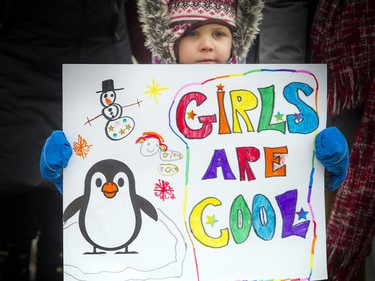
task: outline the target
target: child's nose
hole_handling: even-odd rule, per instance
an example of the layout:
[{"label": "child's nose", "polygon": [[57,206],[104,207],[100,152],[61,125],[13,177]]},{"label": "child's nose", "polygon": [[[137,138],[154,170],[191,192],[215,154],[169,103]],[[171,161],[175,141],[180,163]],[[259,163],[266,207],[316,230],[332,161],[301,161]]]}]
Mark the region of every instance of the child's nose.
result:
[{"label": "child's nose", "polygon": [[212,51],[213,49],[213,45],[210,39],[206,37],[202,37],[201,41],[200,46],[201,51]]}]

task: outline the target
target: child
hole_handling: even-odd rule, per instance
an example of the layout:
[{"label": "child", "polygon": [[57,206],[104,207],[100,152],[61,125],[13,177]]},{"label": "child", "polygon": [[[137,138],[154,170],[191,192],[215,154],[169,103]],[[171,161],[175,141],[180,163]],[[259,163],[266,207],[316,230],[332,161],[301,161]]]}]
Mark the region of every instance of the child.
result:
[{"label": "child", "polygon": [[[143,25],[143,29],[146,39],[146,45],[154,55],[154,61],[157,63],[198,63],[199,56],[194,60],[185,61],[183,56],[191,55],[192,48],[208,53],[213,51],[216,56],[217,47],[225,48],[226,53],[218,53],[219,59],[213,61],[209,56],[207,61],[213,63],[235,63],[244,62],[247,54],[259,30],[259,26],[263,4],[263,0],[205,0],[201,1],[177,0],[139,0],[138,5],[139,17],[140,21]],[[210,43],[218,43],[213,45],[202,46],[197,43],[199,39],[206,39],[201,32],[211,35]],[[189,53],[185,52],[187,46],[190,46]],[[207,26],[211,29],[206,30]],[[228,47],[230,48],[228,56]]]},{"label": "child", "polygon": [[[139,0],[138,4],[140,20],[143,24],[143,30],[146,36],[146,46],[152,51],[155,63],[187,63],[218,64],[243,62],[258,31],[258,26],[261,18],[262,0],[208,0],[204,1],[180,0]],[[316,156],[331,173],[329,189],[333,190],[338,188],[345,178],[348,165],[349,157],[346,140],[337,128],[327,128],[318,134],[316,138]],[[47,140],[42,151],[40,166],[42,176],[53,181],[62,194],[62,169],[67,166],[72,150],[62,131],[55,131]]]}]

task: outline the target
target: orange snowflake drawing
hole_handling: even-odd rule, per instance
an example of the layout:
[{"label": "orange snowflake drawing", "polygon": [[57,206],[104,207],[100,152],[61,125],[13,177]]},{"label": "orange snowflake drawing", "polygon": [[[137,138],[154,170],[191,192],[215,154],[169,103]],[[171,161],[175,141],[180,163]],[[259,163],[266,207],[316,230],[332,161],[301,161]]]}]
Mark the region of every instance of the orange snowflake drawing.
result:
[{"label": "orange snowflake drawing", "polygon": [[81,159],[85,159],[89,151],[92,146],[92,144],[89,145],[85,139],[80,136],[82,135],[78,135],[78,142],[73,142],[73,150],[77,156],[79,156],[83,158]]}]

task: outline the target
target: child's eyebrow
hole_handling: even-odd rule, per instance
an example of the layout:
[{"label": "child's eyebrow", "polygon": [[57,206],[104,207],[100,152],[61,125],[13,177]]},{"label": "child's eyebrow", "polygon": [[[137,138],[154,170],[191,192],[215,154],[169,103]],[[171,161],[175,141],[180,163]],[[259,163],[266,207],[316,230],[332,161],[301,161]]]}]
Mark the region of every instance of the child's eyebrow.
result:
[{"label": "child's eyebrow", "polygon": [[219,24],[215,24],[214,26],[213,24],[213,28],[216,29],[220,29],[229,30],[229,28],[223,25]]},{"label": "child's eyebrow", "polygon": [[223,26],[219,26],[221,27],[217,27],[213,28],[213,31],[230,32],[231,32],[231,31]]}]

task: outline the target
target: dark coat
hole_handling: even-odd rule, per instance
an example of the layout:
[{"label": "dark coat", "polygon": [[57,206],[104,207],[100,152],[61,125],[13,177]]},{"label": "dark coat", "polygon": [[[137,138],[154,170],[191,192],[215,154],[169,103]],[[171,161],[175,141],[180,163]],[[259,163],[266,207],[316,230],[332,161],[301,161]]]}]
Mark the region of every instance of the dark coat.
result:
[{"label": "dark coat", "polygon": [[131,63],[131,55],[129,37],[127,32],[125,8],[125,1],[119,0],[55,0],[51,1],[43,0],[36,1],[22,0],[0,0],[0,192],[16,192],[46,185],[46,181],[41,179],[39,169],[39,160],[42,146],[52,131],[62,127],[62,63]]}]

